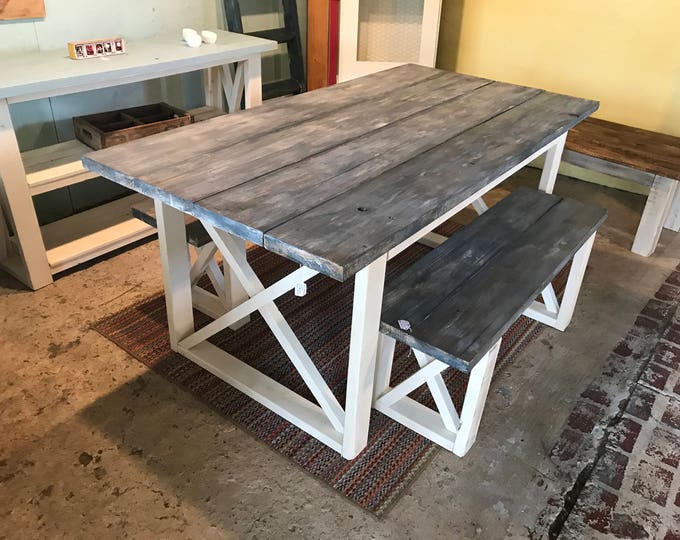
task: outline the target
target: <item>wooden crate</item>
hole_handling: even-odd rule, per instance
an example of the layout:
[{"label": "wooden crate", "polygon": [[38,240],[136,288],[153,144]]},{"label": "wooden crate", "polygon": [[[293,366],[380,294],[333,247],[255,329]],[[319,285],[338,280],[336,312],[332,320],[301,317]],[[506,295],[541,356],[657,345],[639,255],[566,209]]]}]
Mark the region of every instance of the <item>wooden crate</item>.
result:
[{"label": "wooden crate", "polygon": [[79,140],[94,149],[101,149],[180,127],[191,123],[191,117],[189,113],[164,103],[153,104],[72,118],[76,136]]}]

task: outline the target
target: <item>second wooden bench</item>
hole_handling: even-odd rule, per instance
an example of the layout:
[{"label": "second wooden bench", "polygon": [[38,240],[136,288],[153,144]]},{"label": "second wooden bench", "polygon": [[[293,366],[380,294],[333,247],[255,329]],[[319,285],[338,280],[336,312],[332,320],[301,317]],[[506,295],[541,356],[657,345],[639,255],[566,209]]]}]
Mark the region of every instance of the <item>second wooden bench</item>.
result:
[{"label": "second wooden bench", "polygon": [[642,256],[649,256],[654,252],[663,227],[678,232],[680,228],[680,190],[678,186],[680,179],[680,137],[650,131],[593,118],[588,118],[570,130],[562,160],[577,166],[640,184],[649,187],[649,194],[631,251]]},{"label": "second wooden bench", "polygon": [[[523,188],[511,194],[415,263],[386,286],[383,305],[381,331],[374,389],[374,407],[390,417],[460,456],[464,456],[475,440],[502,336],[522,313],[563,331],[571,319],[597,229],[606,217],[606,211],[542,192]],[[396,340],[412,347],[420,369],[395,387],[389,387]],[[457,369],[470,375],[461,415],[457,412],[441,374],[445,369]],[[562,301],[558,302],[551,282],[562,268],[573,259]],[[439,412],[418,403],[407,395],[426,383]],[[543,299],[542,303],[535,300],[540,294]]]}]

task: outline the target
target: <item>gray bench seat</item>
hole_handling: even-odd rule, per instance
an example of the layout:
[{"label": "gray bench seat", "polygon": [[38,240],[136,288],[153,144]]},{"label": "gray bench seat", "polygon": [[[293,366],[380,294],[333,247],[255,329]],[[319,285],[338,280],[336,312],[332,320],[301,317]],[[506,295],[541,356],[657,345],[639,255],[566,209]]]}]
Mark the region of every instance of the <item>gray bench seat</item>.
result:
[{"label": "gray bench seat", "polygon": [[[570,321],[595,233],[606,217],[606,211],[572,200],[524,188],[513,193],[419,260],[386,285],[382,312],[380,352],[377,365],[374,404],[376,408],[462,456],[473,442],[502,336],[522,313],[562,330]],[[422,370],[391,390],[389,383],[395,339],[412,347]],[[441,372],[450,367],[471,374],[462,417],[458,416],[441,379]],[[406,395],[426,382],[443,416],[444,425],[436,425],[439,436],[432,438],[432,426],[423,426],[420,419],[433,416]],[[550,282],[572,258],[573,262],[562,303],[558,304]],[[476,424],[465,426],[465,408],[471,391],[475,395],[467,420]],[[467,431],[462,440],[455,435]],[[542,294],[544,303],[534,300]]]}]

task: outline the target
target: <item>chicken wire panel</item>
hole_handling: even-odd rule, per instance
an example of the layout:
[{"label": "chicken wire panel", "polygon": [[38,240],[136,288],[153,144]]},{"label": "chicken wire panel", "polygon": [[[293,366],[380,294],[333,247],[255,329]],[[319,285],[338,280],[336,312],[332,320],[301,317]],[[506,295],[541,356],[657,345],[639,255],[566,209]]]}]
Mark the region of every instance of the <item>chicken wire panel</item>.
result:
[{"label": "chicken wire panel", "polygon": [[359,4],[359,19],[357,61],[406,62],[418,62],[420,53],[424,0],[361,0]]}]

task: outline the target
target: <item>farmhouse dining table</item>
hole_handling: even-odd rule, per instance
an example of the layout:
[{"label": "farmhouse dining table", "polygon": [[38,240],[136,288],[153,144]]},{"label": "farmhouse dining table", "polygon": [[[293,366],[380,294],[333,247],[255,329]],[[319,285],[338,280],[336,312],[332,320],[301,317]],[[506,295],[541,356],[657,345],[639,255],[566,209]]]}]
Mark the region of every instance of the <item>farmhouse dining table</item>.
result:
[{"label": "farmhouse dining table", "polygon": [[[480,212],[485,209],[481,196],[539,156],[546,157],[539,188],[551,192],[568,130],[597,109],[597,102],[531,88],[409,64],[301,95],[269,101],[258,107],[89,154],[82,159],[86,168],[155,200],[171,345],[173,349],[244,392],[351,460],[367,443],[376,350],[387,261],[417,241],[435,244],[443,239],[431,231],[470,204]],[[328,386],[273,301],[291,289],[304,294],[304,283],[319,273],[342,282],[354,277],[353,309],[349,350],[346,401],[343,407]],[[212,336],[257,311],[261,314],[310,389],[316,402],[302,397],[207,341]],[[185,228],[185,213],[201,221],[229,269],[231,309],[201,329],[195,330],[192,308],[192,283]],[[300,268],[266,288],[246,261],[245,240],[298,263]]]}]

